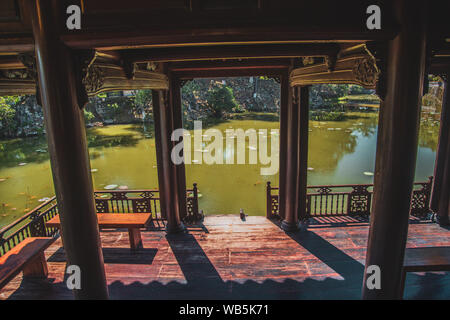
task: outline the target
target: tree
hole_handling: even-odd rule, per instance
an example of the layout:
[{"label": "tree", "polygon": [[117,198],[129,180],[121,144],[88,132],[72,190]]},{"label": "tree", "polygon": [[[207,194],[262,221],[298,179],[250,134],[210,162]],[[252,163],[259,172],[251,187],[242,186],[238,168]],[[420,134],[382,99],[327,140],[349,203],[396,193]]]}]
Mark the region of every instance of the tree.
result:
[{"label": "tree", "polygon": [[214,118],[218,118],[222,117],[224,113],[234,111],[232,110],[239,107],[236,101],[231,88],[227,86],[221,85],[215,85],[212,89],[208,91],[206,98],[206,106],[211,114]]},{"label": "tree", "polygon": [[14,120],[15,112],[16,114],[16,108],[17,104],[21,101],[19,96],[0,96],[0,129],[8,135],[11,135],[11,131],[15,129],[16,124]]}]

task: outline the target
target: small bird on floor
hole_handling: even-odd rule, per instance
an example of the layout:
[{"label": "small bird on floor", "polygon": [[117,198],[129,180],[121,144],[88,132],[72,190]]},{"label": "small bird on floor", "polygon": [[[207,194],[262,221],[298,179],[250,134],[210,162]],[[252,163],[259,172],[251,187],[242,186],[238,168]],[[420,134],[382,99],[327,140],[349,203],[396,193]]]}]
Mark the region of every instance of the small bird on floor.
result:
[{"label": "small bird on floor", "polygon": [[243,209],[241,207],[240,212],[240,217],[242,221],[245,221],[246,220],[246,216]]}]

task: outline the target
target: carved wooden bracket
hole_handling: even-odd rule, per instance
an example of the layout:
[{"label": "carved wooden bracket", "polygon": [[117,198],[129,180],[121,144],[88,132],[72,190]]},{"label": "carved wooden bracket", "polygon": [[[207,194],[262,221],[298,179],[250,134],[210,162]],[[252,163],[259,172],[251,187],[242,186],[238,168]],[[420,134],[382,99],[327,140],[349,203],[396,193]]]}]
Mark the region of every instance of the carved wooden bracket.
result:
[{"label": "carved wooden bracket", "polygon": [[380,71],[378,79],[376,86],[376,93],[381,100],[384,101],[386,94],[387,86],[386,79],[387,65],[388,45],[388,41],[382,42],[372,42],[367,44],[368,49],[375,58],[376,63]]},{"label": "carved wooden bracket", "polygon": [[376,63],[375,57],[368,51],[365,45],[359,45],[354,47],[348,48],[340,51],[334,64],[333,58],[327,57],[319,62],[312,64],[293,69],[290,75],[290,86],[300,86],[318,84],[357,84],[369,88],[375,88],[376,86],[380,71]]},{"label": "carved wooden bracket", "polygon": [[128,80],[134,80],[135,76],[135,73],[137,69],[137,65],[131,61],[125,58],[123,59],[122,60],[122,65],[126,76]]},{"label": "carved wooden bracket", "polygon": [[95,60],[96,56],[95,50],[87,50],[78,52],[74,55],[75,63],[76,88],[78,103],[80,108],[83,109],[88,101],[88,95],[86,86],[85,82],[91,71],[90,70]]},{"label": "carved wooden bracket", "polygon": [[37,70],[35,57],[33,53],[22,53],[18,55],[18,58],[22,63],[25,66],[26,70],[27,77],[35,83],[35,90],[36,100],[38,104],[42,106],[41,96],[40,91]]}]

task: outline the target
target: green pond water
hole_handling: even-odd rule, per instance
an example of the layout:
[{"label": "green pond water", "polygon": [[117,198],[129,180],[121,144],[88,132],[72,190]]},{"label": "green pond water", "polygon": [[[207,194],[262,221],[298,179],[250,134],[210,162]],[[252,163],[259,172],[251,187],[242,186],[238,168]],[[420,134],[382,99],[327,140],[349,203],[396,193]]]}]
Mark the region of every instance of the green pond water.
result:
[{"label": "green pond water", "polygon": [[[324,122],[310,121],[308,169],[308,185],[329,184],[350,184],[373,183],[374,165],[378,114],[374,113],[349,113],[347,120],[336,122],[330,121]],[[137,125],[113,125],[87,129],[93,180],[95,189],[103,189],[106,185],[115,184],[133,189],[158,188],[155,147],[152,127]],[[0,141],[0,226],[8,224],[39,204],[44,197],[51,197],[54,192],[45,136]],[[265,186],[267,181],[271,181],[273,186],[278,186],[278,174],[263,177],[260,173],[261,165],[244,164],[212,165],[194,163],[186,166],[187,183],[189,188],[195,181],[202,196],[199,200],[199,207],[207,214],[221,214],[238,213],[241,207],[249,215],[265,215]],[[433,125],[421,126],[419,148],[416,173],[416,181],[426,180],[433,172],[436,145],[439,127],[435,121]],[[253,114],[241,120],[232,120],[220,123],[212,127],[224,131],[229,128],[256,129],[279,129],[278,117],[273,114]],[[268,139],[276,137],[269,132]]]}]

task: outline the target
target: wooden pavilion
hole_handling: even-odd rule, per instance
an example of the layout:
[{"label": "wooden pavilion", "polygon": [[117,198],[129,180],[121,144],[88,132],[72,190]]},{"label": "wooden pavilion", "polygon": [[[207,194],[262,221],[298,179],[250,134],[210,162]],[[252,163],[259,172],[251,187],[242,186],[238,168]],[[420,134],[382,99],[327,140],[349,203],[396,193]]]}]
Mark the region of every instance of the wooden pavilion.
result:
[{"label": "wooden pavilion", "polygon": [[[152,89],[159,180],[162,214],[167,220],[167,233],[176,233],[184,230],[182,219],[187,214],[185,165],[174,165],[169,158],[173,144],[170,139],[171,131],[182,127],[180,87],[192,78],[264,75],[275,78],[281,83],[279,212],[283,220],[281,228],[287,232],[295,232],[306,215],[309,85],[321,83],[352,83],[375,89],[381,100],[372,209],[365,266],[378,265],[383,273],[383,287],[376,291],[363,286],[363,299],[398,298],[400,288],[418,143],[421,98],[427,89],[427,74],[439,75],[447,82],[450,69],[450,26],[444,1],[348,1],[318,0],[313,1],[271,0],[224,1],[220,0],[131,0],[125,1],[91,0],[4,0],[0,4],[0,94],[36,94],[43,109],[56,196],[61,219],[62,238],[68,263],[80,266],[83,271],[82,289],[74,291],[77,298],[108,298],[108,291],[96,212],[84,123],[83,108],[89,97],[105,91],[140,89]],[[450,95],[446,85],[431,202],[441,225],[448,225],[450,216]],[[366,25],[367,7],[375,2],[381,8],[381,29],[370,30]],[[81,8],[81,28],[70,30],[66,27],[67,7],[74,4]]]}]

